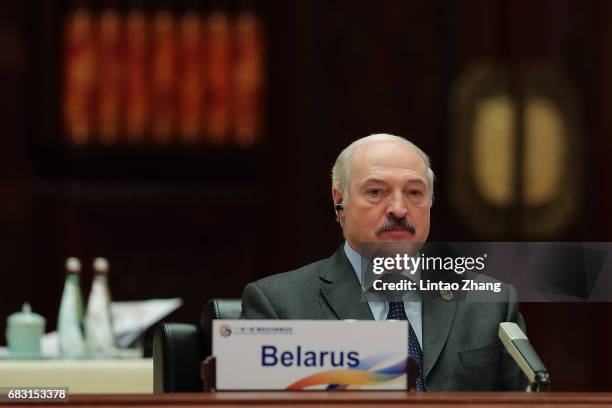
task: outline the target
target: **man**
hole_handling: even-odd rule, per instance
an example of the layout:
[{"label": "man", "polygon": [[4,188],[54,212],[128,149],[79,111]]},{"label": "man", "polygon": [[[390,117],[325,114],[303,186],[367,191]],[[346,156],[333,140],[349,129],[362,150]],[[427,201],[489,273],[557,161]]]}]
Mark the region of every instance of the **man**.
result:
[{"label": "man", "polygon": [[459,302],[459,296],[442,295],[420,302],[361,302],[360,245],[367,242],[422,243],[427,240],[430,226],[430,210],[433,200],[434,175],[427,155],[407,139],[385,134],[376,134],[355,141],[340,153],[332,170],[332,195],[334,207],[346,241],[331,257],[289,272],[267,277],[246,286],[242,299],[243,317],[251,319],[408,319],[410,324],[410,353],[422,367],[422,375],[417,382],[417,388],[430,391],[493,390],[511,390],[524,389],[524,380],[519,370],[499,342],[497,335],[499,322],[514,321],[523,324],[513,289],[505,284],[493,303]]}]

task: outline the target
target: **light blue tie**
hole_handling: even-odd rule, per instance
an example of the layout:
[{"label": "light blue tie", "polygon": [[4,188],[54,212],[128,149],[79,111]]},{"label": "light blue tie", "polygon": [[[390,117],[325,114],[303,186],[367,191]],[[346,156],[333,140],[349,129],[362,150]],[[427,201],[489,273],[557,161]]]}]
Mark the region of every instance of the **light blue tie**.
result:
[{"label": "light blue tie", "polygon": [[[424,381],[422,373],[423,361],[423,354],[417,337],[412,327],[409,322],[409,355],[416,360],[419,367],[419,373],[416,379],[416,391],[425,391],[424,385]],[[404,302],[389,302],[389,311],[387,316],[387,320],[408,320],[404,307]]]}]

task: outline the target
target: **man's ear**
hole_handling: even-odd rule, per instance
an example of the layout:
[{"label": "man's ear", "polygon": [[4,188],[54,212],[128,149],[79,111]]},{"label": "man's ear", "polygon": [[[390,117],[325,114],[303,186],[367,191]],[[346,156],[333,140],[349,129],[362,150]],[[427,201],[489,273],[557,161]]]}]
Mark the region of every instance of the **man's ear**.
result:
[{"label": "man's ear", "polygon": [[338,188],[334,187],[332,187],[332,194],[334,209],[336,216],[336,221],[342,226],[343,226],[339,211],[337,206],[338,204],[342,205],[343,201],[343,197],[342,193]]},{"label": "man's ear", "polygon": [[334,207],[336,204],[342,204],[343,200],[343,196],[341,191],[336,187],[332,187],[332,193],[333,203]]}]

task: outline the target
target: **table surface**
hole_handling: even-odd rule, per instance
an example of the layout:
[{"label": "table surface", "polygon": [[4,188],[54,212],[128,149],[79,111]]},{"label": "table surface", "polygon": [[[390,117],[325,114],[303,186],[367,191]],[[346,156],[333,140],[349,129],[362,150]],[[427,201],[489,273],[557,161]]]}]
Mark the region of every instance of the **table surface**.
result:
[{"label": "table surface", "polygon": [[[226,392],[191,394],[104,395],[80,395],[70,396],[70,401],[44,405],[47,406],[91,406],[102,407],[111,406],[134,407],[162,407],[175,406],[188,407],[195,406],[218,407],[238,406],[249,407],[274,407],[305,406],[328,407],[381,407],[398,407],[402,406],[435,408],[453,406],[504,407],[523,407],[532,405],[542,407],[573,407],[612,406],[612,393],[486,393],[482,392],[458,393],[422,393],[366,391],[358,392],[353,391],[333,392],[304,391],[302,392]],[[29,406],[26,402],[19,406]]]},{"label": "table surface", "polygon": [[0,386],[29,387],[68,387],[71,394],[113,394],[134,393],[141,394],[153,392],[153,364],[152,359],[64,359],[18,360],[12,359],[0,360]]}]

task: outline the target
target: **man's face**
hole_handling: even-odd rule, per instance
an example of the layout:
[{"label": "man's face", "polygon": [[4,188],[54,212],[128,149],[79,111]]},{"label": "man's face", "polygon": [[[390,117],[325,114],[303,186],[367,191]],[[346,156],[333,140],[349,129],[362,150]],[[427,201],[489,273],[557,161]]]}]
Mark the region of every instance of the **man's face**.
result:
[{"label": "man's face", "polygon": [[[423,160],[411,146],[395,141],[373,141],[358,146],[353,154],[348,192],[348,203],[339,214],[345,237],[353,249],[359,250],[362,242],[425,242],[428,236],[430,223],[431,192],[427,183],[427,168]],[[342,201],[342,192],[333,188],[332,193],[335,203]]]}]

